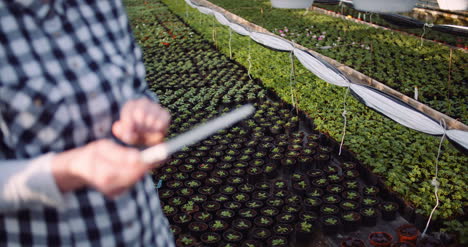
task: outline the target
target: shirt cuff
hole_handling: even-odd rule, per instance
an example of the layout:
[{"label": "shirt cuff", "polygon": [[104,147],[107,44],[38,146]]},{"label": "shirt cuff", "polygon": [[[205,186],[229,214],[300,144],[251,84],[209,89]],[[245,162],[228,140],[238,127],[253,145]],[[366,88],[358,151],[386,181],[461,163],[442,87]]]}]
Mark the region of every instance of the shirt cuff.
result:
[{"label": "shirt cuff", "polygon": [[25,208],[31,208],[39,206],[46,206],[58,208],[65,208],[65,202],[64,196],[60,191],[53,176],[51,168],[51,162],[54,155],[52,152],[31,160],[7,161],[3,163],[0,169],[2,173],[0,176],[1,189],[0,194],[0,211],[6,211],[17,210]]}]

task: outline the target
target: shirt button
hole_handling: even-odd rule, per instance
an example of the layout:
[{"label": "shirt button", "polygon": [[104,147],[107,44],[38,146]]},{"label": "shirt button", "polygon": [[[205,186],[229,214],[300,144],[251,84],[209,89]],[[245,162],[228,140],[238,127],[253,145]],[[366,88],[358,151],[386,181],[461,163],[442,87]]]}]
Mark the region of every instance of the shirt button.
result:
[{"label": "shirt button", "polygon": [[57,38],[61,36],[61,33],[59,32],[55,32],[54,31],[53,36]]},{"label": "shirt button", "polygon": [[35,98],[34,101],[34,105],[37,107],[41,107],[43,104],[42,100],[39,98]]}]

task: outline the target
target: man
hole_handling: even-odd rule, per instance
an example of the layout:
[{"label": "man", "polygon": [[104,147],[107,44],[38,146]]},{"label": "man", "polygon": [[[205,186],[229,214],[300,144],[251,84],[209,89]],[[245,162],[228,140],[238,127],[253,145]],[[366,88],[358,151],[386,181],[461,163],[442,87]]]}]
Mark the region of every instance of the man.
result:
[{"label": "man", "polygon": [[141,162],[138,150],[116,144],[111,139],[115,137],[128,144],[137,145],[153,145],[162,141],[168,128],[170,118],[168,112],[155,102],[155,96],[146,88],[145,75],[140,49],[135,45],[122,4],[119,0],[5,0],[0,2],[0,221],[0,246],[173,246],[173,240],[151,179],[146,173],[152,166]]}]

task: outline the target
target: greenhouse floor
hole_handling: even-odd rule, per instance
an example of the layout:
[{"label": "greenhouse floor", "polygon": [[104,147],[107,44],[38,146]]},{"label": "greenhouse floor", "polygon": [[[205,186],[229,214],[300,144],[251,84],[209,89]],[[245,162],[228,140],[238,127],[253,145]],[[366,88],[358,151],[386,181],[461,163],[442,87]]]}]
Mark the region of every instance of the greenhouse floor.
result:
[{"label": "greenhouse floor", "polygon": [[[173,118],[169,135],[174,136],[189,129],[194,125],[207,120],[245,103],[253,103],[257,110],[254,116],[227,130],[221,131],[204,141],[175,154],[160,170],[154,172],[155,182],[163,181],[159,193],[164,211],[171,224],[178,246],[339,246],[342,239],[349,236],[361,239],[369,246],[368,235],[372,232],[388,232],[397,240],[395,230],[398,226],[409,223],[397,213],[395,219],[387,221],[379,217],[373,227],[360,226],[362,221],[356,221],[351,232],[343,233],[340,223],[345,221],[341,216],[352,210],[362,217],[359,209],[374,209],[378,212],[394,199],[384,187],[377,186],[370,174],[347,150],[343,156],[337,156],[338,146],[336,141],[313,129],[313,121],[290,105],[280,101],[274,93],[262,86],[260,81],[252,79],[245,68],[218,51],[213,44],[204,39],[169,10],[162,2],[156,1],[144,6],[139,6],[142,1],[126,1],[136,37],[143,48],[148,80],[151,89],[158,94],[161,104],[168,108]],[[330,207],[337,210],[330,214],[321,212],[305,202],[309,198],[328,200],[320,208]],[[339,233],[324,234],[327,230],[321,219],[338,219]],[[301,223],[310,224],[314,230],[303,229],[308,239],[296,240],[299,235],[296,231]],[[340,201],[358,205],[348,211],[338,207]],[[239,218],[252,225],[246,229],[237,225]],[[280,215],[290,215],[295,221],[281,221]],[[348,191],[357,193],[357,200],[347,196]],[[266,230],[267,234],[257,234],[252,228]],[[286,233],[279,230],[279,225],[290,230]],[[335,194],[336,201],[325,198]],[[223,227],[217,229],[216,220]],[[193,222],[207,222],[197,226]],[[246,245],[251,239],[254,245]],[[201,212],[206,213],[207,217],[201,216]],[[251,212],[250,216],[242,212]]]}]

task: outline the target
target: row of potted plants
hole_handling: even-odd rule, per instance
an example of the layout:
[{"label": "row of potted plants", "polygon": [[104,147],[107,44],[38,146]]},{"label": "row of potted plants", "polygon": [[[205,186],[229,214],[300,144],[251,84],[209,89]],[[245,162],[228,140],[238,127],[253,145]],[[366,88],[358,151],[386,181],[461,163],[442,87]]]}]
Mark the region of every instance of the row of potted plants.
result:
[{"label": "row of potted plants", "polygon": [[[251,145],[256,145],[260,150],[255,151],[261,151],[262,148],[267,148],[269,146],[261,147],[258,141],[259,138],[264,138],[275,134],[273,130],[265,131],[267,126],[263,126],[269,121],[260,120],[265,117],[271,114],[276,114],[281,117],[276,120],[281,120],[281,118],[288,120],[287,112],[280,110],[284,106],[272,104],[271,106],[268,100],[267,103],[263,102],[259,102],[258,107],[261,111],[249,122],[247,121],[240,126],[236,127],[238,129],[234,131],[234,128],[228,132],[224,132],[220,133],[217,138],[210,139],[212,145],[215,141],[217,142],[224,139],[230,139],[233,141],[240,138],[227,138],[225,136],[229,137],[229,134],[237,134],[237,136],[235,137],[239,137],[239,134],[243,132],[242,129],[244,129],[244,131],[249,130],[249,135],[253,137],[258,142]],[[182,159],[183,163],[178,164],[174,164],[177,168],[184,167],[181,169],[188,169],[188,170],[177,172],[177,174],[180,178],[180,179],[184,181],[183,185],[184,187],[179,188],[181,191],[180,193],[186,193],[186,191],[182,191],[184,189],[191,189],[199,187],[206,186],[203,184],[199,184],[194,181],[187,181],[187,175],[182,175],[185,173],[190,173],[194,171],[187,167],[185,163],[189,158],[199,158],[195,155],[201,154],[199,153],[205,151],[206,146],[210,146],[210,142],[206,142],[205,145],[199,145],[190,149],[184,150],[186,151],[182,152],[193,157],[185,157]],[[180,97],[180,99],[176,99],[174,98],[170,99],[171,103],[174,103],[174,99],[175,100],[180,103],[189,102],[193,106],[198,105],[200,101],[207,101],[204,96],[212,92],[211,90],[215,91],[219,89],[218,84],[214,83],[213,88],[207,86],[211,84],[204,85],[206,87],[199,89],[193,90],[187,86],[187,90],[181,90],[184,88],[178,88],[174,91],[180,90],[178,95],[187,97]],[[165,93],[166,91],[174,89],[173,85],[177,85],[177,83],[170,85],[166,88],[163,82],[154,83],[153,81],[154,90],[159,90],[159,94],[162,102],[164,102],[166,96],[170,96],[170,93]],[[184,109],[180,104],[175,106],[169,103],[168,107],[171,107],[173,112],[177,116],[186,114],[186,117],[182,118],[181,123],[189,120],[188,116],[190,115],[189,108],[188,107]],[[220,103],[218,100],[217,104],[213,104],[211,108],[209,113],[202,114],[198,121],[202,121],[207,118],[211,115],[217,114],[220,110],[227,109],[226,107],[219,107]],[[181,76],[180,82],[182,83],[188,79],[186,78],[192,78],[190,74],[195,73],[191,70],[184,70],[185,72],[180,74],[185,76]],[[206,45],[200,45],[198,54],[200,54],[201,50],[206,49],[213,52],[213,47]],[[150,61],[155,54],[150,52],[145,54],[146,61]],[[247,79],[249,77],[244,77],[244,81],[239,84],[248,84],[255,85],[253,82]],[[287,138],[288,142],[290,139],[293,140],[298,137],[293,135],[295,133],[300,133],[296,131],[290,131],[289,133],[292,138]],[[191,46],[193,43],[183,43],[186,41],[182,38],[178,40],[176,38],[176,43],[180,41],[184,44],[181,45]],[[177,50],[177,48],[180,44],[175,44],[165,48],[166,49],[173,50],[171,49]],[[309,140],[305,140],[308,138],[303,137],[302,139],[303,143],[302,148],[305,148],[309,142]],[[232,143],[221,144],[217,143],[211,146],[221,147],[222,145],[229,146],[225,144],[239,144],[239,143],[234,142]],[[254,133],[267,133],[267,135],[261,136],[250,135]],[[175,128],[170,132],[175,135],[175,131],[180,131],[180,128]],[[225,164],[220,166],[226,169],[231,168]],[[204,76],[208,77],[211,74],[199,74],[198,76]],[[246,73],[241,68],[237,66],[238,71]],[[292,146],[299,144],[292,142],[287,144]],[[178,114],[177,110],[180,108],[182,114]],[[234,145],[234,148],[234,149],[230,148],[229,150],[236,150],[235,147],[239,145]],[[314,150],[318,153],[318,145]],[[169,183],[171,181],[169,178],[165,183]],[[231,171],[235,169],[229,169],[229,175]],[[178,180],[171,176],[172,180]],[[298,185],[302,181],[296,181]],[[211,73],[214,74],[219,71],[215,71]],[[276,133],[276,135],[286,135],[284,134],[280,134]],[[173,70],[177,68],[173,67],[170,69]],[[229,103],[226,103],[226,106],[229,107]],[[245,144],[251,141],[246,140]],[[207,73],[211,69],[206,69]],[[198,175],[203,175],[203,173],[198,173]],[[318,140],[317,145],[321,144]],[[208,158],[217,158],[215,157],[205,157]],[[242,178],[241,176],[237,176],[237,178]],[[161,44],[155,44],[160,48],[159,45]],[[271,111],[270,108],[276,109]],[[197,163],[196,159],[194,164],[198,164]],[[191,123],[195,123],[194,119]],[[261,129],[254,130],[259,127]],[[240,139],[239,142],[244,143]],[[326,144],[326,141],[322,143],[322,144]],[[222,149],[223,153],[226,149]],[[171,172],[167,172],[168,174],[172,174]],[[292,175],[295,174],[290,174],[292,180]],[[198,195],[193,195],[194,198]],[[303,182],[307,184],[306,180]],[[188,207],[191,205],[189,204],[186,206]],[[152,51],[158,50],[157,48]],[[177,26],[172,24],[171,26]],[[224,61],[221,58],[220,61]],[[289,109],[283,109],[287,111]],[[247,133],[243,133],[244,136]],[[204,172],[201,169],[200,172]],[[225,67],[224,65],[220,67]],[[250,88],[255,88],[254,86]],[[166,173],[162,175],[167,175]],[[236,66],[232,67],[236,68]],[[173,73],[176,71],[172,71]],[[268,108],[265,106],[269,106]],[[255,168],[255,166],[252,167]],[[196,54],[198,53],[193,53]],[[199,71],[201,70],[196,70]],[[205,111],[200,111],[203,112]],[[199,164],[202,165],[204,164]]]},{"label": "row of potted plants", "polygon": [[[433,162],[436,158],[438,141],[432,137],[409,130],[365,108],[356,101],[348,99],[347,104],[347,111],[352,113],[353,117],[348,116],[347,131],[345,146],[353,152],[359,160],[384,179],[384,183],[406,200],[403,206],[410,209],[411,214],[406,218],[413,219],[416,211],[419,215],[428,215],[432,209],[435,198],[431,192],[433,189],[429,182],[432,177]],[[336,109],[341,109],[343,101],[338,99],[335,95],[343,95],[344,91],[330,86],[314,77],[308,76],[308,72],[297,66],[296,74],[301,76],[296,78],[293,90],[298,100],[298,107],[302,109],[313,119],[317,128],[336,139],[341,139],[343,124],[343,119]],[[251,74],[260,77],[266,86],[273,89],[285,101],[291,103],[291,87],[284,81],[289,81],[289,72],[283,69],[290,66],[284,54],[271,51],[253,43],[250,49],[245,46],[249,39],[232,35],[231,47],[237,61],[247,66],[251,63]],[[444,144],[444,150],[439,161],[442,171],[439,175],[443,177],[442,185],[445,189],[440,190],[440,200],[446,202],[438,208],[435,214],[436,219],[440,218],[447,219],[442,222],[448,227],[445,231],[463,233],[463,223],[458,219],[453,218],[453,215],[463,215],[462,201],[466,199],[461,185],[466,184],[460,174],[464,174],[466,158],[450,145]],[[216,42],[219,46],[220,50],[229,55],[229,31],[224,27],[215,25],[217,36]],[[202,34],[210,38],[214,27],[205,25],[213,21],[210,17],[206,17],[203,22],[193,20],[189,18],[185,19]],[[175,11],[185,17],[185,6],[181,3],[165,2]],[[195,10],[189,9],[189,17],[195,15]],[[223,3],[223,7],[230,7],[229,3]],[[269,67],[264,67],[265,61],[268,61]],[[257,59],[247,59],[253,56]]]}]

